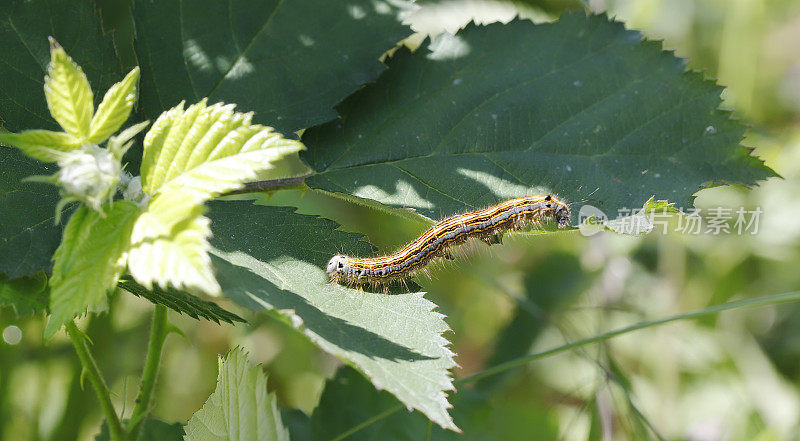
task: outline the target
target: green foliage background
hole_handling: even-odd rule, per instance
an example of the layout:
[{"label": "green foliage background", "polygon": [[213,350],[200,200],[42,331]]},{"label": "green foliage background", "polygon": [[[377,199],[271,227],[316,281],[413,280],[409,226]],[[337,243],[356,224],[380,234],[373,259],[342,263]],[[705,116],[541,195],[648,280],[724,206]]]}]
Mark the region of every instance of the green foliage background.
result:
[{"label": "green foliage background", "polygon": [[[748,2],[650,0],[590,2],[592,8],[605,11],[690,59],[688,64],[727,85],[724,105],[756,125],[747,132],[746,145],[758,146],[758,155],[786,179],[771,179],[751,192],[735,186],[701,191],[695,203],[700,207],[762,207],[764,213],[758,236],[655,234],[640,239],[603,234],[586,239],[577,235],[514,235],[501,248],[469,247],[455,264],[438,267],[423,286],[454,332],[446,334],[458,356],[455,378],[462,378],[503,361],[630,324],[729,301],[798,289],[800,278],[796,269],[800,240],[796,177],[800,167],[800,87],[796,76],[799,9],[790,1]],[[613,425],[612,439],[693,439],[720,430],[735,439],[791,439],[800,428],[799,353],[796,338],[800,307],[790,304],[665,325],[528,364],[524,367],[462,387],[452,397],[454,422],[466,432],[463,436],[439,429],[418,413],[394,412],[350,439],[526,439],[534,433],[545,439],[599,439]],[[398,404],[389,393],[377,393],[363,376],[317,348],[274,310],[257,315],[252,327],[223,326],[174,314],[170,318],[195,345],[169,337],[153,415],[164,421],[187,421],[213,391],[218,354],[240,344],[269,372],[269,386],[277,395],[293,439],[329,439]],[[334,115],[332,106],[380,74],[379,53],[409,33],[392,17],[366,17],[365,36],[380,28],[387,39],[355,53],[317,23],[308,23],[310,32],[292,31],[317,43],[313,53],[302,53],[308,40],[270,41],[271,30],[248,29],[246,21],[275,13],[275,27],[310,14],[313,2],[288,2],[297,10],[267,2],[234,28],[244,33],[227,40],[210,33],[197,37],[233,43],[213,48],[207,74],[164,86],[167,94],[238,102],[240,111],[256,110],[256,120],[287,132],[323,122]],[[58,336],[49,346],[41,346],[42,317],[18,317],[8,308],[0,309],[0,329],[12,324],[22,327],[24,341],[15,347],[0,343],[0,439],[94,439],[101,417],[94,396],[80,387],[80,368],[66,340]],[[114,296],[107,313],[85,320],[94,350],[119,404],[131,408],[146,337],[150,304],[132,296]],[[175,62],[160,66],[170,72],[180,69],[182,54],[163,53],[176,47],[168,41],[148,41],[151,31],[136,29],[144,38],[126,45],[123,25],[116,27],[113,43],[98,32],[77,34],[77,23],[113,21],[99,1],[93,6],[82,1],[59,23],[75,41],[60,41],[75,60],[98,60],[86,69],[93,87],[104,90],[129,68],[131,54]],[[321,192],[286,192],[274,195],[266,204],[299,206],[299,213],[325,213],[349,231],[363,233],[381,250],[390,250],[424,228],[424,220],[373,211]],[[423,8],[408,17],[414,31],[438,33],[443,27],[452,31],[469,21],[509,20],[514,12],[543,21],[575,2],[422,2]],[[38,265],[24,259],[2,269],[13,276],[28,274],[46,264],[52,251],[36,228],[51,224],[54,194],[33,194],[43,208],[25,217],[14,243],[0,243],[0,252],[27,246]],[[292,66],[297,82],[270,91],[268,81],[247,80],[253,91],[236,84],[248,79],[244,60],[229,59],[256,35],[266,39],[262,47],[283,49],[277,69]],[[23,110],[9,130],[48,126],[42,97],[29,97],[7,82],[0,89]],[[178,30],[170,2],[134,4],[134,17],[155,28]],[[308,147],[332,148],[308,155],[336,155],[336,145],[350,142],[333,123],[303,134]],[[40,24],[22,1],[0,30],[15,44],[28,41],[23,32]],[[356,123],[359,112],[372,116],[369,100],[389,78],[384,77],[336,109]],[[5,166],[25,162],[6,148],[0,150],[4,184],[47,171]],[[134,122],[154,116],[176,103],[166,95],[142,96]],[[410,108],[402,125],[449,120],[440,114],[424,115],[431,105]],[[339,60],[348,60],[340,70],[361,72],[330,85],[311,74],[324,69],[335,72]],[[30,40],[32,45],[9,48],[47,60],[46,41]],[[45,64],[27,60],[20,76],[34,82],[42,77]],[[336,179],[321,172],[317,187],[339,191],[352,174]],[[464,204],[448,204],[434,198],[436,210],[421,211],[433,217],[462,209]],[[327,225],[315,219],[296,226],[306,238]],[[262,55],[245,51],[258,71],[276,69]],[[342,238],[324,247],[349,244],[348,252],[366,251],[365,243]],[[160,84],[159,72],[142,69],[143,83]],[[326,342],[324,321],[305,330]],[[269,223],[251,231],[255,247],[259,236],[269,237]],[[553,186],[535,176],[512,184]],[[422,137],[452,130],[448,127],[420,128]],[[325,160],[306,155],[309,165],[322,172]],[[47,189],[27,183],[20,197]],[[348,18],[330,11],[326,27]],[[291,210],[276,209],[269,218],[291,217]],[[217,247],[224,249],[225,231],[217,230]],[[0,295],[15,296],[14,287],[5,284]],[[17,206],[18,199],[5,199],[0,208]],[[389,65],[414,57],[401,52]],[[155,420],[152,432],[171,429]],[[386,188],[369,196],[389,195],[397,189]],[[371,147],[353,140],[355,152]],[[676,202],[685,208],[691,190]],[[209,216],[237,217],[222,210]],[[272,306],[294,309],[303,303]],[[478,205],[503,197],[493,194]],[[308,259],[320,265],[323,254]],[[477,133],[456,134],[473,140]],[[42,120],[24,119],[39,112]],[[392,134],[377,135],[383,144]],[[222,304],[242,315],[247,311]]]}]

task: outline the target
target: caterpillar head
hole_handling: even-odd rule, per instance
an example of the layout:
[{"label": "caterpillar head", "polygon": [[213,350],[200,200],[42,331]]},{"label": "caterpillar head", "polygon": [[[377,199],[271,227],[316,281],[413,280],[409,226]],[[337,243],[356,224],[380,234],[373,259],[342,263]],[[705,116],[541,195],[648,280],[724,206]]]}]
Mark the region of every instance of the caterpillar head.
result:
[{"label": "caterpillar head", "polygon": [[345,255],[337,254],[331,258],[326,267],[326,271],[330,278],[334,281],[339,279],[348,271],[350,266],[348,262],[349,258]]},{"label": "caterpillar head", "polygon": [[552,207],[555,219],[559,228],[563,228],[567,226],[570,218],[570,213],[569,206],[562,201],[551,195],[547,195],[545,199],[548,203],[548,208]]}]

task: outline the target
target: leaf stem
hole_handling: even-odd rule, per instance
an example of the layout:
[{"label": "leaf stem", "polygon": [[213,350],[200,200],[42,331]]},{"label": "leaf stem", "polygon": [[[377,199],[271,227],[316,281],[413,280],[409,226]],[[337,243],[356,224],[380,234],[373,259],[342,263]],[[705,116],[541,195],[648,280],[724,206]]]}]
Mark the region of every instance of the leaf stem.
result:
[{"label": "leaf stem", "polygon": [[154,311],[147,356],[141,380],[141,384],[131,418],[128,424],[128,441],[135,441],[139,434],[143,422],[150,410],[150,404],[159,368],[162,350],[168,331],[167,310],[164,305],[156,304]]},{"label": "leaf stem", "polygon": [[246,183],[241,189],[225,194],[227,195],[263,191],[269,191],[287,188],[294,188],[298,186],[304,185],[304,180],[312,174],[294,177]]},{"label": "leaf stem", "polygon": [[[495,375],[535,360],[608,339],[631,332],[675,321],[698,318],[737,308],[762,306],[781,303],[800,301],[800,291],[771,295],[716,305],[698,310],[666,317],[661,319],[642,322],[629,326],[599,334],[595,336],[579,340],[502,363],[467,377],[456,380],[453,384],[460,384],[469,383],[490,376]],[[332,441],[339,441],[392,414],[402,409],[404,405],[398,404],[397,406],[390,408],[351,428],[331,440]]]},{"label": "leaf stem", "polygon": [[124,441],[124,435],[125,433],[111,401],[109,390],[93,356],[89,350],[84,334],[80,331],[72,320],[66,322],[65,326],[67,334],[70,338],[78,355],[80,361],[95,391],[106,419],[109,429],[112,441]]}]

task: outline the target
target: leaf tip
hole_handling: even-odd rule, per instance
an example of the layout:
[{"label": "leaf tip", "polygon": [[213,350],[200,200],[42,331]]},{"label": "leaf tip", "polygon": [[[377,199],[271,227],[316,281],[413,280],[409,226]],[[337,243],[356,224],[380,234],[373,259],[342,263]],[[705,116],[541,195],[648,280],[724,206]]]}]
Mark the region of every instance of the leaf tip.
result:
[{"label": "leaf tip", "polygon": [[48,40],[50,45],[50,50],[52,51],[61,48],[60,44],[56,41],[54,37],[50,36],[48,36]]}]

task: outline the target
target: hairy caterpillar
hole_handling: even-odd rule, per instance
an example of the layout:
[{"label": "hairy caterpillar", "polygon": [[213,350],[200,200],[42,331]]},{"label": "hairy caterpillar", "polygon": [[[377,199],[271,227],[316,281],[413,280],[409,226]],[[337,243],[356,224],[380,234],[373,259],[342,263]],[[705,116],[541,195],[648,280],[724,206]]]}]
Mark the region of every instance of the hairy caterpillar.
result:
[{"label": "hairy caterpillar", "polygon": [[448,250],[450,246],[462,243],[469,238],[480,238],[490,245],[501,242],[503,233],[519,229],[529,224],[533,224],[549,219],[555,219],[560,229],[566,226],[569,219],[569,208],[565,203],[550,195],[523,197],[509,200],[485,209],[454,216],[440,221],[397,252],[383,257],[369,258],[358,258],[341,255],[334,255],[328,263],[326,270],[332,282],[354,286],[383,286],[386,291],[390,282],[403,279],[422,267],[433,258],[440,257],[450,260],[452,257]]}]

